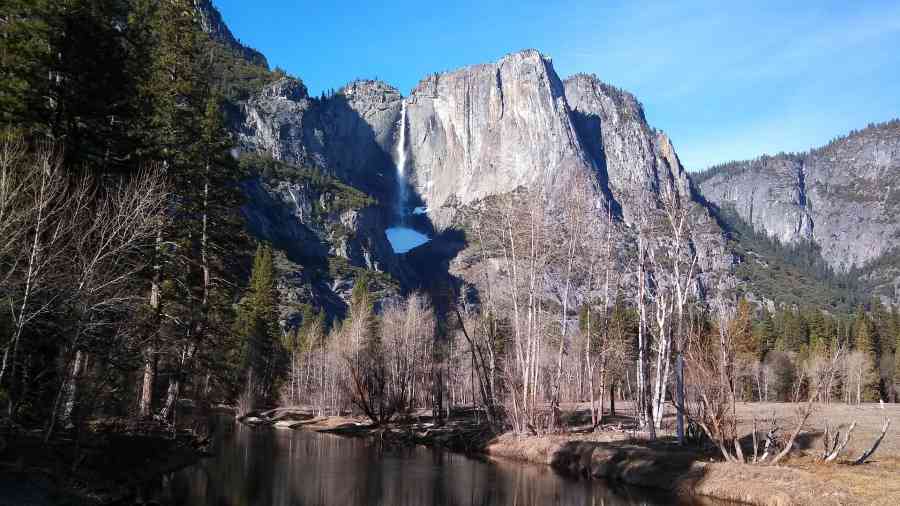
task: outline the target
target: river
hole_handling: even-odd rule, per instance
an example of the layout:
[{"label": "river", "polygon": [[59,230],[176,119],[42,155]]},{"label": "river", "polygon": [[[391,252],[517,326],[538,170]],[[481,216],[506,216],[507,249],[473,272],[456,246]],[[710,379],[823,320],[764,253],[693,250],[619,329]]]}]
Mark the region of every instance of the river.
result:
[{"label": "river", "polygon": [[152,501],[162,505],[183,506],[319,506],[366,505],[404,506],[434,506],[643,505],[672,504],[672,499],[643,490],[609,486],[603,482],[573,479],[561,476],[547,466],[470,458],[460,454],[421,447],[388,448],[373,440],[343,437],[306,431],[259,429],[228,423],[217,437],[213,456],[193,466],[163,478],[148,491]]}]

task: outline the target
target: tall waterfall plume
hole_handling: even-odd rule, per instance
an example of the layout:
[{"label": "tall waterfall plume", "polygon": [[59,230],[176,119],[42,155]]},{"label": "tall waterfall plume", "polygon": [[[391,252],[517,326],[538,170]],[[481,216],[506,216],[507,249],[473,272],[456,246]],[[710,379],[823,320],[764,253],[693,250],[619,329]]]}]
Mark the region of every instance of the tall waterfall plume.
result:
[{"label": "tall waterfall plume", "polygon": [[406,167],[406,104],[405,100],[401,100],[401,113],[398,127],[399,129],[398,141],[395,148],[396,152],[397,190],[397,207],[399,216],[402,223],[406,213],[407,197],[407,184],[405,171]]}]

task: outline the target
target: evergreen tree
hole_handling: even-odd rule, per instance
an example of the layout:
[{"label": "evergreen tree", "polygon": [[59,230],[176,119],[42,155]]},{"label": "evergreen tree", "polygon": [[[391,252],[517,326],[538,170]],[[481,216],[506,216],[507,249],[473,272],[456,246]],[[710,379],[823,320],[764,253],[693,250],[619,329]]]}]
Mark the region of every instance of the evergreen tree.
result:
[{"label": "evergreen tree", "polygon": [[757,358],[761,360],[766,354],[775,347],[776,333],[775,323],[771,313],[767,310],[763,308],[761,317],[754,326],[754,340],[758,346],[756,350]]},{"label": "evergreen tree", "polygon": [[831,335],[828,318],[819,309],[811,308],[807,313],[806,319],[808,323],[809,335],[809,348],[812,354],[819,354],[828,349],[831,341]]},{"label": "evergreen tree", "polygon": [[892,307],[892,323],[893,333],[895,337],[894,354],[894,363],[895,365],[893,374],[894,394],[894,401],[896,402],[900,401],[900,312],[896,307]]},{"label": "evergreen tree", "polygon": [[63,150],[66,166],[74,170],[85,169],[101,173],[133,171],[136,165],[132,155],[140,141],[131,123],[139,120],[138,86],[145,78],[146,60],[141,66],[134,63],[143,51],[138,45],[147,39],[137,33],[147,27],[129,22],[133,2],[126,0],[71,0],[63,2],[4,0],[0,12],[4,13],[0,28],[0,119],[1,129],[14,129],[33,139],[51,139]]},{"label": "evergreen tree", "polygon": [[761,345],[756,340],[757,335],[753,332],[752,325],[752,309],[749,302],[746,298],[741,298],[738,302],[736,314],[732,324],[731,331],[736,344],[736,351],[745,356],[756,356]]},{"label": "evergreen tree", "polygon": [[54,53],[50,41],[53,29],[51,20],[54,2],[47,0],[1,0],[0,5],[0,130],[14,130],[28,134],[46,124],[50,83],[48,70]]},{"label": "evergreen tree", "polygon": [[276,383],[282,358],[280,354],[281,332],[278,322],[274,267],[271,247],[265,243],[258,246],[254,260],[248,292],[239,305],[234,331],[240,345],[241,369],[247,372],[245,384],[253,387],[257,400],[269,400],[276,390]]},{"label": "evergreen tree", "polygon": [[853,323],[853,349],[863,352],[870,356],[873,363],[878,363],[874,360],[876,356],[875,351],[874,331],[872,323],[863,306],[859,306],[858,310]]}]

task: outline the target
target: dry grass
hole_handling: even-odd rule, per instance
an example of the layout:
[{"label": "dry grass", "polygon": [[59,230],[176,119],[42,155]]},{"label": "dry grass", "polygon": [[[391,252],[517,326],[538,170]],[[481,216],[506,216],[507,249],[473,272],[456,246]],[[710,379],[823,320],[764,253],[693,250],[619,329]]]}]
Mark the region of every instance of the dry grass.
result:
[{"label": "dry grass", "polygon": [[[807,437],[800,441],[800,447],[819,453],[822,449],[821,437],[828,422],[833,432],[838,426],[842,432],[854,421],[858,422],[848,446],[847,454],[857,456],[870,447],[881,432],[883,419],[886,416],[892,420],[892,425],[873,458],[875,460],[887,457],[900,457],[900,404],[885,404],[883,408],[877,403],[868,403],[853,407],[842,403],[818,404],[807,424]],[[738,403],[737,410],[740,431],[751,434],[754,416],[759,420],[759,430],[767,430],[766,425],[774,412],[780,427],[784,430],[792,430],[796,423],[795,418],[797,405],[792,403]]]},{"label": "dry grass", "polygon": [[[523,437],[506,434],[494,440],[486,449],[490,455],[549,465],[566,472],[588,476],[604,477],[635,485],[659,488],[677,494],[694,494],[762,505],[812,504],[819,506],[854,504],[896,505],[900,500],[900,405],[867,404],[857,407],[837,403],[817,406],[798,442],[800,449],[779,466],[760,466],[729,464],[709,461],[717,453],[693,453],[664,442],[649,444],[637,440],[641,437],[633,431],[632,406],[627,402],[618,402],[616,418],[606,418],[603,431],[591,431],[586,404],[563,405],[568,428],[565,433]],[[822,464],[816,461],[822,450],[821,438],[827,421],[833,430],[839,427],[842,431],[854,421],[858,424],[842,461],[857,456],[869,447],[880,433],[884,415],[895,421],[876,454],[865,466],[852,466],[841,463]],[[797,405],[788,403],[742,403],[737,406],[740,430],[745,434],[752,432],[754,416],[758,422],[758,430],[766,432],[773,411],[783,432],[790,432],[796,423]],[[364,425],[363,420],[345,417],[311,418],[298,424],[298,428],[341,432]],[[665,419],[661,439],[673,435],[674,417],[670,412]]]},{"label": "dry grass", "polygon": [[[858,422],[848,446],[846,454],[857,456],[870,447],[881,431],[884,416],[892,420],[891,426],[874,457],[875,460],[886,457],[900,457],[900,404],[884,404],[883,408],[877,403],[865,403],[859,406],[849,406],[842,403],[816,404],[814,411],[807,423],[803,436],[798,443],[800,448],[812,452],[820,452],[822,448],[821,438],[827,421],[833,431],[838,427],[842,432],[854,421]],[[759,431],[766,432],[773,412],[782,431],[790,432],[795,427],[798,404],[790,403],[757,403],[738,403],[737,412],[740,434],[751,434],[753,429],[753,420],[756,416]],[[620,401],[617,404],[617,417],[615,421],[627,429],[629,425],[628,421],[633,412],[632,402]],[[660,436],[674,436],[674,409],[669,404]],[[564,406],[573,420],[584,420],[588,409],[585,403]],[[576,431],[587,429],[586,425],[579,423],[572,423],[571,428]]]},{"label": "dry grass", "polygon": [[[869,403],[858,406],[851,406],[841,403],[817,404],[797,442],[800,449],[778,467],[743,466],[718,463],[708,467],[708,477],[695,485],[695,490],[699,493],[749,502],[751,495],[768,496],[771,504],[779,504],[783,499],[791,503],[823,505],[832,502],[823,495],[824,486],[830,487],[832,499],[837,498],[839,504],[874,504],[893,505],[900,504],[900,404],[887,404]],[[739,403],[736,408],[741,434],[752,434],[754,417],[761,432],[768,430],[773,413],[783,433],[792,431],[797,421],[798,404],[790,403]],[[825,464],[816,461],[822,450],[822,437],[827,422],[833,430],[845,431],[854,420],[857,424],[846,451],[836,463]],[[893,420],[889,430],[874,456],[863,466],[851,466],[846,463],[857,457],[870,447],[880,434],[884,417]],[[674,435],[674,411],[669,405],[661,437]],[[630,402],[618,402],[617,413],[626,417],[634,412]],[[584,404],[568,406],[573,420],[579,420],[579,414],[587,410]],[[731,494],[749,494],[742,498]],[[777,470],[776,474],[770,475],[770,470]],[[584,428],[575,424],[575,430]],[[841,492],[849,495],[841,498]],[[622,426],[627,430],[628,424]]]},{"label": "dry grass", "polygon": [[820,463],[811,458],[792,459],[786,464],[794,468],[807,471],[824,483],[836,484],[848,491],[858,504],[894,506],[900,503],[900,458],[883,456],[862,466],[837,465]]}]

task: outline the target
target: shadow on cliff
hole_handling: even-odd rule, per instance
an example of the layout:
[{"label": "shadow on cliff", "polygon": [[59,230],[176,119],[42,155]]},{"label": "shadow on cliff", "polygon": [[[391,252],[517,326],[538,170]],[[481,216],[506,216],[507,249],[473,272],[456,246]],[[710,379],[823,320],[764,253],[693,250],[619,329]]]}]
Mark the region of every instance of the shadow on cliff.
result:
[{"label": "shadow on cliff", "polygon": [[579,110],[571,109],[570,113],[579,141],[585,149],[594,163],[598,186],[606,199],[611,205],[614,218],[620,221],[623,212],[621,205],[613,195],[609,185],[609,177],[606,158],[604,150],[601,123],[601,118],[595,114],[588,114]]},{"label": "shadow on cliff", "polygon": [[328,174],[376,198],[381,203],[396,202],[396,180],[393,160],[378,142],[378,137],[370,124],[353,108],[344,95],[339,93],[316,100],[315,109],[318,121],[304,125],[304,144],[316,144],[314,151],[323,152],[327,158]]}]

